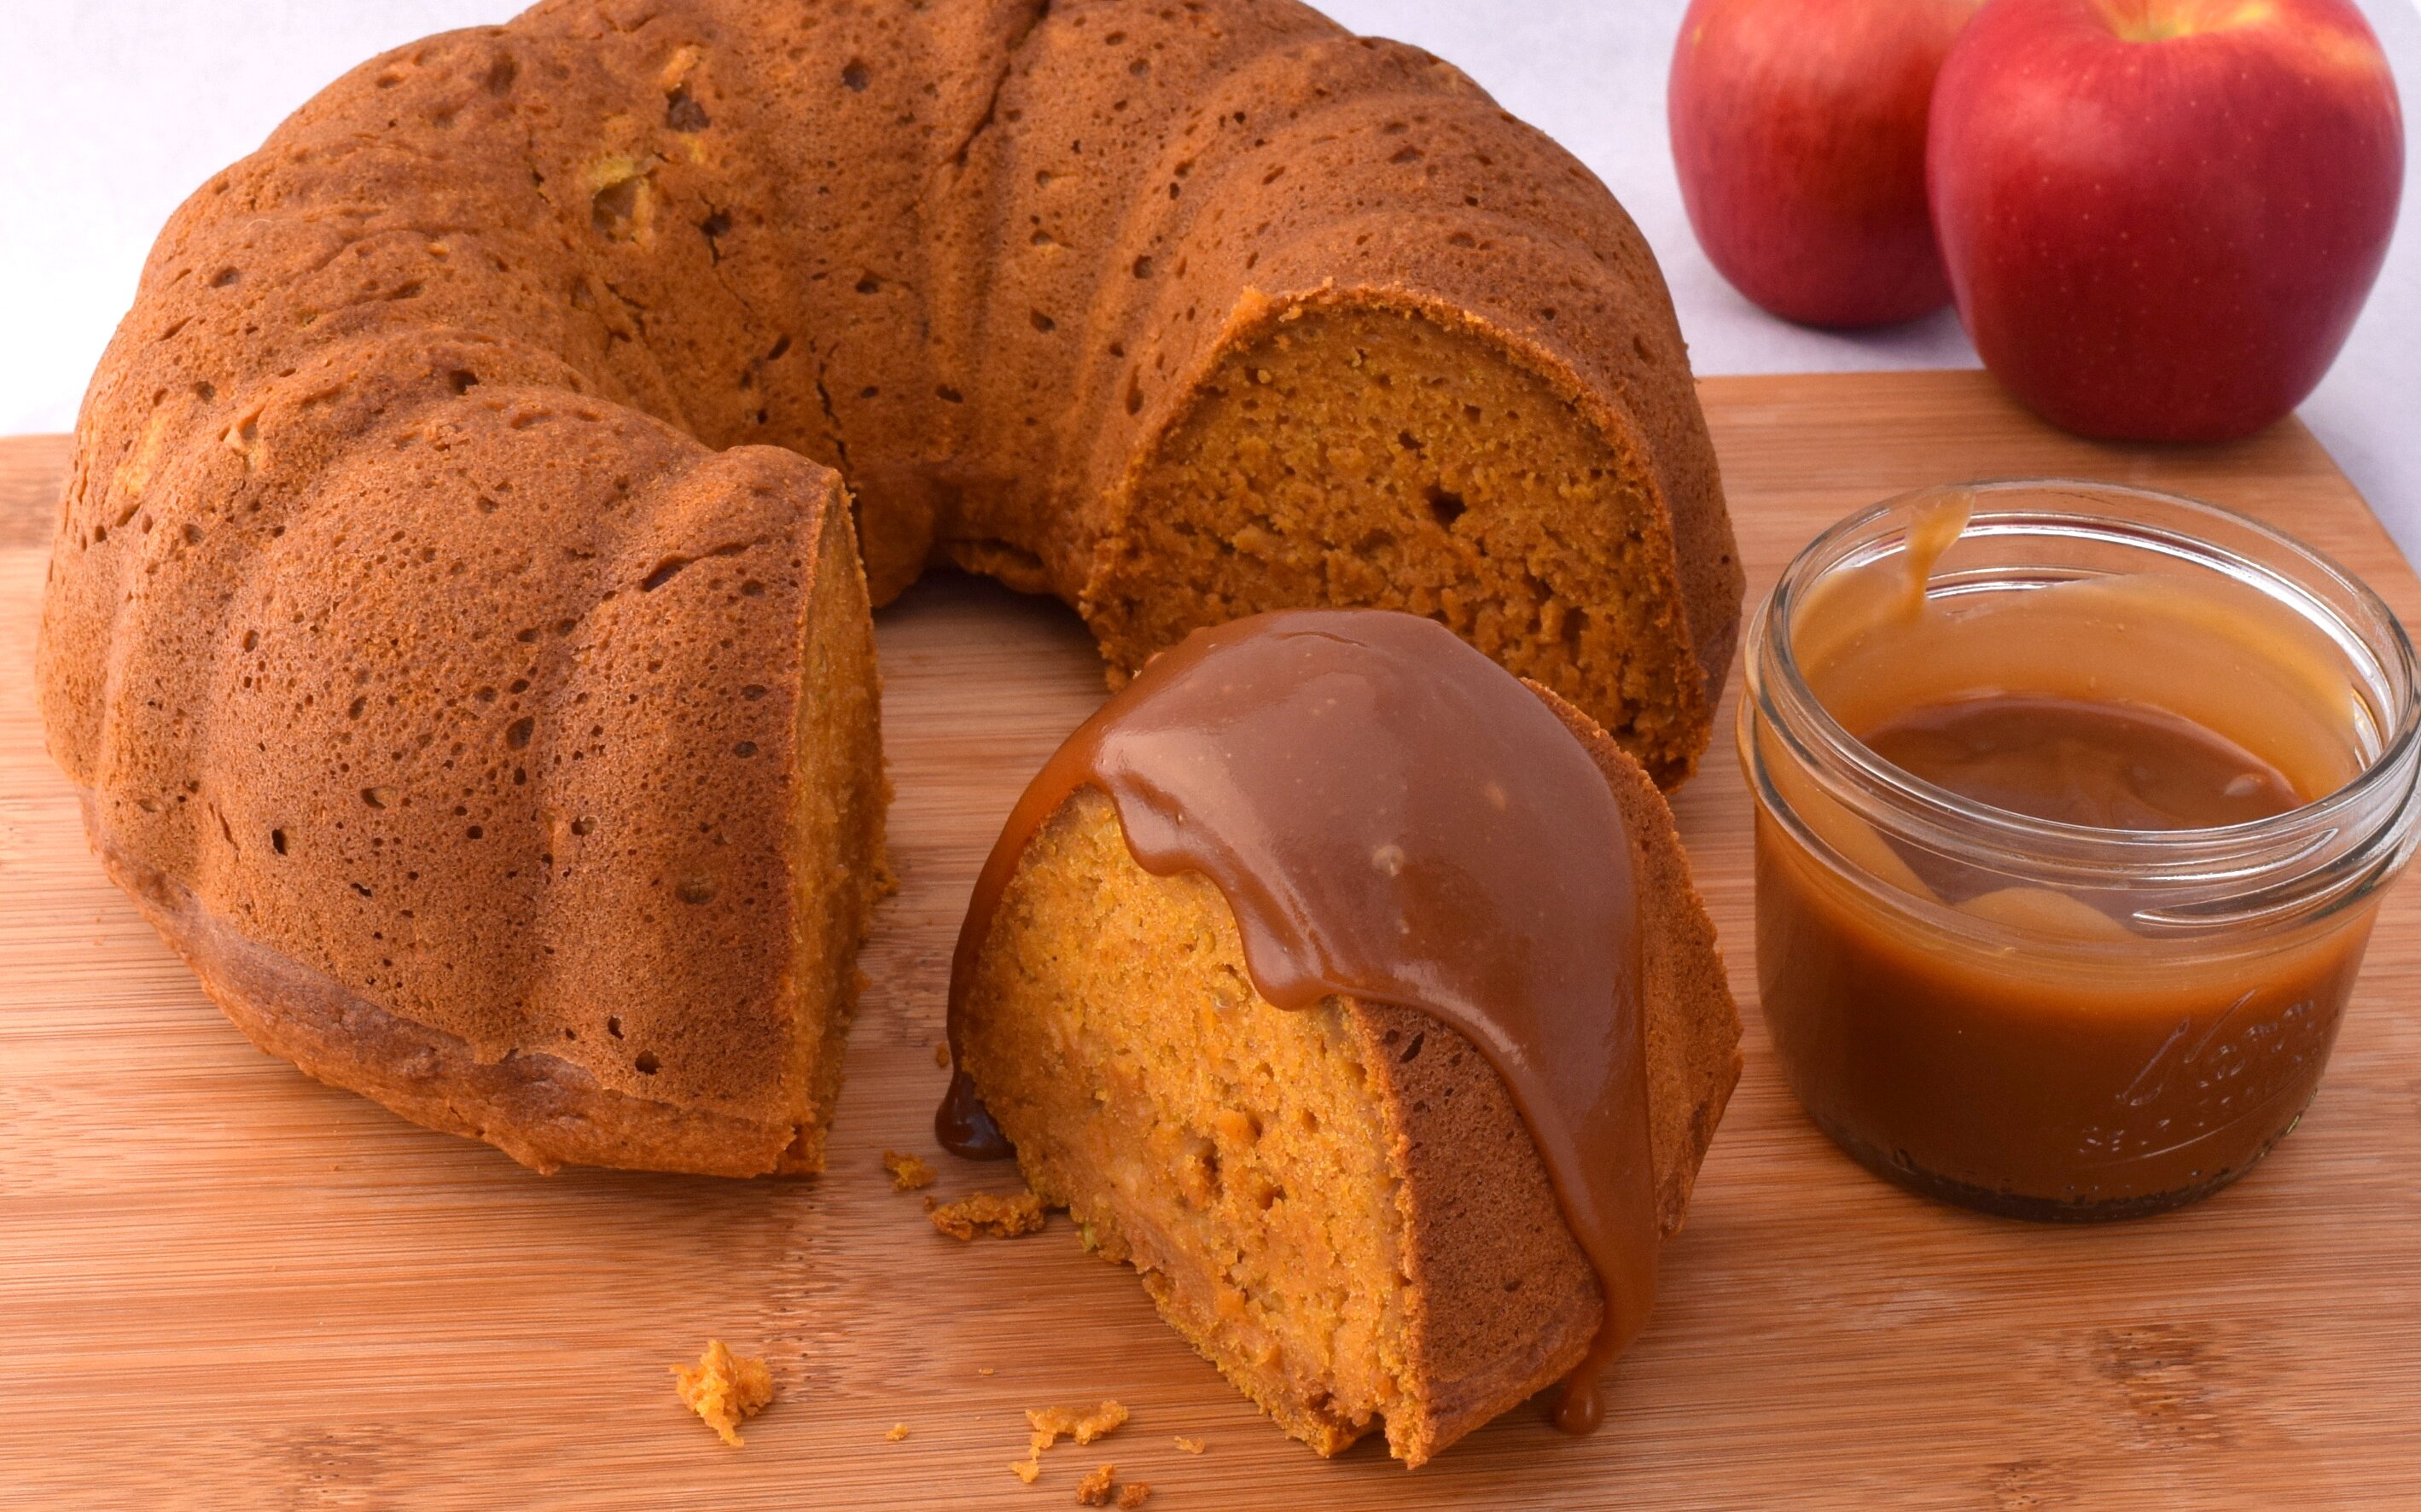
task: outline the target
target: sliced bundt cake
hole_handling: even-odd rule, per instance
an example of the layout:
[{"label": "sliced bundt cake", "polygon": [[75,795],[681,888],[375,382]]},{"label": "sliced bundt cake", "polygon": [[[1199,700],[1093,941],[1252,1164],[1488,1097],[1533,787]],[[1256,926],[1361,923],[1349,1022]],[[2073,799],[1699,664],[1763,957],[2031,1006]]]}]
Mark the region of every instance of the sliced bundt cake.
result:
[{"label": "sliced bundt cake", "polygon": [[1392,614],[1304,611],[1264,616],[1197,634],[1154,664],[1072,738],[1029,789],[988,864],[961,941],[951,996],[958,1078],[936,1125],[947,1145],[979,1155],[1012,1147],[1033,1190],[1073,1213],[1092,1249],[1135,1267],[1165,1317],[1290,1433],[1329,1454],[1382,1422],[1392,1452],[1414,1464],[1560,1377],[1572,1380],[1562,1420],[1586,1427],[1595,1374],[1644,1319],[1659,1239],[1679,1226],[1693,1181],[1739,1070],[1737,1011],[1663,802],[1640,768],[1570,705],[1520,684],[1429,622]]},{"label": "sliced bundt cake", "polygon": [[253,1036],[320,1075],[544,1165],[570,1160],[730,1172],[813,1165],[877,865],[880,785],[867,613],[940,558],[1059,596],[1084,613],[1117,676],[1203,624],[1285,604],[1365,603],[1415,610],[1580,705],[1668,784],[1696,759],[1731,648],[1742,581],[1681,342],[1648,249],[1601,185],[1447,66],[1412,48],[1354,38],[1290,0],[548,0],[508,25],[430,38],[348,74],[179,210],[86,397],[44,607],[39,681],[52,751],[86,796],[93,839]]}]

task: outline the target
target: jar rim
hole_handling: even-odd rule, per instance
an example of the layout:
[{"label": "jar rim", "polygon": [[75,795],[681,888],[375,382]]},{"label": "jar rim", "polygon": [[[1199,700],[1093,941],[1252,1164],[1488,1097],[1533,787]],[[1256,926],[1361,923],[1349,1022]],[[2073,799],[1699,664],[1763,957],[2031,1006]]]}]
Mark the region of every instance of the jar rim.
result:
[{"label": "jar rim", "polygon": [[[2103,480],[2043,476],[1946,484],[1902,492],[1854,512],[1815,537],[1787,566],[1751,625],[1742,710],[1759,712],[1798,762],[1836,798],[1862,811],[1883,809],[1897,830],[1961,849],[2022,856],[2036,868],[2102,880],[2118,873],[2148,881],[2173,876],[2208,881],[2274,875],[2322,846],[2314,838],[2355,831],[2357,843],[2392,837],[2398,861],[2412,824],[2416,773],[2421,773],[2421,666],[2400,620],[2373,589],[2329,555],[2277,528],[2209,501]],[[1907,532],[1876,534],[1878,526],[1923,503],[1956,494],[1971,498],[1968,534],[2100,536],[2156,549],[2256,586],[2307,619],[2348,653],[2354,678],[2384,707],[2376,709],[2378,747],[2351,779],[2325,795],[2278,814],[2223,827],[2158,831],[2108,829],[2038,818],[1984,804],[1926,781],[1887,761],[1847,729],[1813,692],[1798,663],[1789,631],[1792,613],[1811,586],[1835,571],[1905,553]],[[2156,527],[2090,506],[2117,498],[2177,514],[2207,530]],[[2040,494],[2069,495],[2070,507],[1993,508],[1994,500]],[[2268,557],[2257,562],[2213,536],[2248,537]],[[1870,537],[1877,551],[1860,557],[1856,548]]]}]

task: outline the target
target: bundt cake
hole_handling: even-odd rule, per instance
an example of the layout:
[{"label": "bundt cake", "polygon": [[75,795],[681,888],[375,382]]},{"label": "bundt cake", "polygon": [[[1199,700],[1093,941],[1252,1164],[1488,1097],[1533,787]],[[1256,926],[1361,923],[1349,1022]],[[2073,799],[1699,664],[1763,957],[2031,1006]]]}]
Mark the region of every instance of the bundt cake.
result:
[{"label": "bundt cake", "polygon": [[1641,768],[1570,704],[1519,681],[1429,620],[1365,609],[1262,615],[1196,633],[1154,662],[1069,740],[1023,798],[986,865],[959,943],[950,996],[957,1074],[935,1126],[945,1145],[973,1155],[1014,1152],[1032,1190],[1079,1221],[1089,1248],[1135,1267],[1166,1318],[1291,1434],[1331,1454],[1382,1421],[1392,1453],[1414,1464],[1560,1377],[1570,1380],[1557,1420],[1592,1427],[1596,1375],[1644,1321],[1661,1238],[1679,1227],[1696,1171],[1739,1071],[1739,1024],[1715,943],[1661,796]]},{"label": "bundt cake", "polygon": [[1271,607],[1335,601],[1412,609],[1572,700],[1669,784],[1692,768],[1731,650],[1742,581],[1679,335],[1648,249],[1601,185],[1450,68],[1411,47],[1353,38],[1291,0],[548,0],[508,25],[430,38],[340,79],[176,212],[86,397],[46,594],[38,675],[52,751],[83,793],[96,848],[242,1028],[314,1074],[543,1166],[572,1161],[733,1174],[817,1167],[880,859],[882,787],[868,612],[938,559],[1064,598],[1096,631],[1114,679],[1197,627]]}]

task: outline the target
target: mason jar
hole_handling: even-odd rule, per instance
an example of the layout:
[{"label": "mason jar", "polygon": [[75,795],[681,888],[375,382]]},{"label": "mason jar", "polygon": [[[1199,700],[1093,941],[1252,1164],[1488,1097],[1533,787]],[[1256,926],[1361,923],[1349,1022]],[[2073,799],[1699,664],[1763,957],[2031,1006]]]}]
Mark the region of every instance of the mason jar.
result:
[{"label": "mason jar", "polygon": [[[2412,851],[2420,749],[2413,647],[2385,603],[2344,569],[2275,530],[2207,503],[2109,484],[2052,479],[1963,485],[1903,495],[1860,512],[1818,538],[1789,565],[1750,630],[1737,743],[1755,801],[1757,960],[1764,1015],[1788,1083],[1817,1125],[1875,1173],[1931,1197],[2024,1219],[2097,1220],[2145,1214],[2195,1200],[2241,1176],[2293,1127],[2314,1095],[2349,1003],[2380,900]],[[2025,694],[2037,684],[2167,710],[2306,773],[2292,808],[2217,828],[2109,828],[2038,817],[1967,798],[1886,761],[1854,732],[1905,683],[1923,697],[1962,685],[1976,697]],[[1845,604],[1886,616],[1849,675],[1827,674],[1864,629],[1835,623]]]}]

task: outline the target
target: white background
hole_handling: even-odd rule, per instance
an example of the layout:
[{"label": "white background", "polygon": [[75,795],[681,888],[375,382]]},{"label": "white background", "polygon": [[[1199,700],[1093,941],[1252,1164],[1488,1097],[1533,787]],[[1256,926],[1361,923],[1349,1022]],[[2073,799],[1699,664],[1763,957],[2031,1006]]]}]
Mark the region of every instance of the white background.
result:
[{"label": "white background", "polygon": [[[172,207],[219,167],[251,150],[285,115],[356,61],[433,31],[508,19],[516,0],[0,0],[11,69],[0,101],[0,433],[70,429],[86,379],[132,295],[144,254]],[[1413,41],[1463,67],[1508,108],[1555,136],[1609,183],[1646,232],[1670,281],[1696,371],[1709,373],[1975,365],[1974,352],[1949,313],[1883,333],[1848,337],[1796,328],[1764,316],[1732,291],[1700,255],[1683,215],[1665,142],[1664,76],[1684,0],[1326,0],[1323,8],[1351,28]],[[2421,215],[2410,150],[2400,229],[2381,281],[2336,366],[2301,413],[2379,510],[2410,556],[2421,560]],[[2421,109],[2421,11],[2413,0],[2358,0],[2384,42],[2412,113]]]}]

